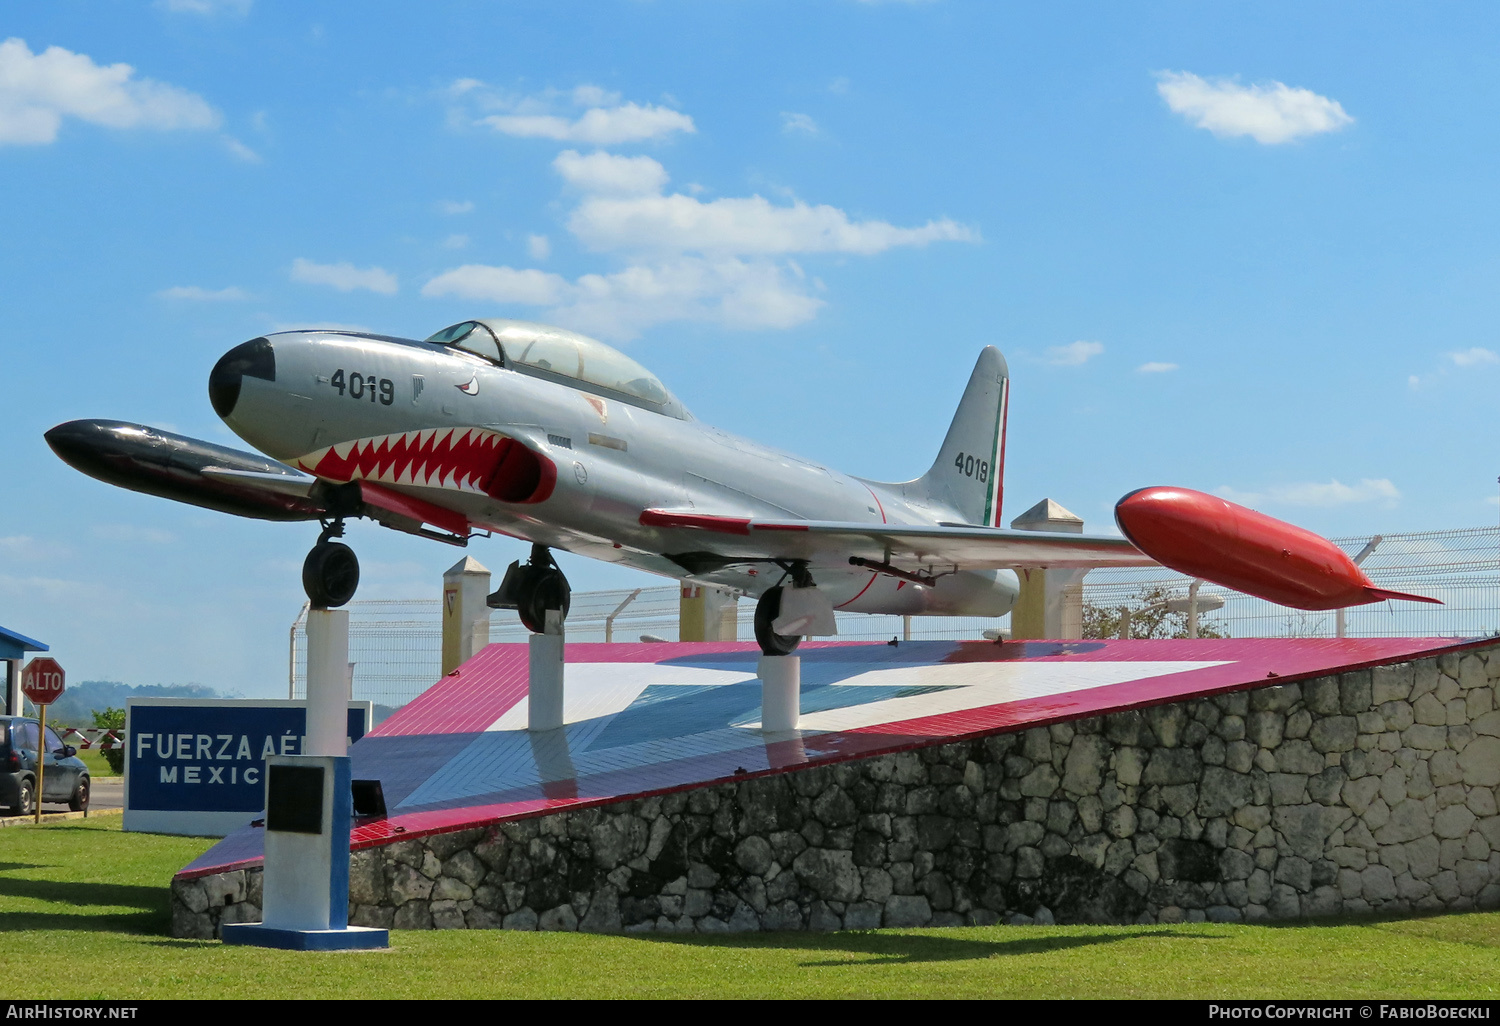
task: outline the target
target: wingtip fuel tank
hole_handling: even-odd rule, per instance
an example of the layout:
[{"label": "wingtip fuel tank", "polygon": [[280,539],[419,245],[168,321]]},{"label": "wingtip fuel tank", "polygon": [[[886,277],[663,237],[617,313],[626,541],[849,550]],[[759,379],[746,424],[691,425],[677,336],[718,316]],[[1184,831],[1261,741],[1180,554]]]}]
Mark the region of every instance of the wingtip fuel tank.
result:
[{"label": "wingtip fuel tank", "polygon": [[1215,496],[1185,488],[1156,485],[1131,492],[1116,503],[1115,516],[1119,528],[1136,547],[1168,568],[1289,607],[1311,610],[1337,609],[1395,598],[1442,604],[1440,600],[1377,588],[1345,552],[1317,534]]}]

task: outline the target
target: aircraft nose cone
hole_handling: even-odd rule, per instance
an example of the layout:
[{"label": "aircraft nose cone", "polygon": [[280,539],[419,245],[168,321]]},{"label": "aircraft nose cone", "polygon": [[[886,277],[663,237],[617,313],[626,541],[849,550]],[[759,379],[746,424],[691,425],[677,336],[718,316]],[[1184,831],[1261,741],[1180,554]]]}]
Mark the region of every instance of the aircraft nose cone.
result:
[{"label": "aircraft nose cone", "polygon": [[275,382],[275,357],[272,345],[267,338],[261,337],[243,343],[230,350],[217,362],[210,374],[208,389],[212,406],[221,418],[227,418],[233,411],[239,399],[243,378],[248,376]]}]

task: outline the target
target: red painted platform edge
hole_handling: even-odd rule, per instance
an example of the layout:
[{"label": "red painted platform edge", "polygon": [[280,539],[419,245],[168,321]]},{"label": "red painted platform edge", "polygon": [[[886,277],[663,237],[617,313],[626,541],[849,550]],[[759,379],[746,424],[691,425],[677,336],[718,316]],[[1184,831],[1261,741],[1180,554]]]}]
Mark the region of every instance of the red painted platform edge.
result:
[{"label": "red painted platform edge", "polygon": [[[1287,684],[1387,664],[1380,658],[1195,692],[1162,697],[1156,700],[1105,708],[1082,717],[1069,713],[1029,720],[1027,724],[926,737],[878,748],[812,758],[798,764],[740,773],[664,788],[558,803],[551,799],[415,813],[400,817],[413,825],[398,824],[386,836],[355,838],[353,834],[375,824],[364,824],[351,830],[350,852],[441,834],[487,827],[566,811],[579,810],[753,779],[852,760],[872,758],[1049,725],[1071,719],[1090,719],[1123,711],[1224,694],[1263,686]],[[1484,647],[1500,641],[1500,634],[1457,642],[1447,639],[1408,639],[1441,641],[1437,647],[1404,654],[1401,663]],[[179,871],[173,879],[188,880],[262,865],[263,856],[190,871]],[[423,819],[451,816],[468,812],[468,818],[422,826]],[[503,815],[485,811],[500,808],[508,810]],[[896,722],[882,727],[899,726]]]}]

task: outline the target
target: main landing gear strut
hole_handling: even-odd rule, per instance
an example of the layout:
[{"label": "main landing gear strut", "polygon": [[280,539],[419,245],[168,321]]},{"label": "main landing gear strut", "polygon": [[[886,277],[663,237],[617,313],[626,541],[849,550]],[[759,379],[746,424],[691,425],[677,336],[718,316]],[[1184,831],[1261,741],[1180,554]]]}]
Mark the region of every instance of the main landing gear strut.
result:
[{"label": "main landing gear strut", "polygon": [[559,623],[565,619],[570,606],[571,590],[566,578],[553,560],[547,547],[534,543],[528,563],[513,562],[508,568],[499,588],[486,599],[490,608],[515,610],[522,622],[531,633],[542,634],[546,629],[546,613],[550,610],[557,611]]},{"label": "main landing gear strut", "polygon": [[304,561],[302,576],[305,591],[313,607],[326,609],[342,606],[351,600],[359,584],[359,564],[354,552],[348,545],[330,539],[342,537],[344,530],[343,518],[325,522],[318,541]]},{"label": "main landing gear strut", "polygon": [[[754,633],[762,653],[768,656],[783,656],[791,654],[798,646],[802,639],[800,635],[786,636],[775,633],[772,626],[781,613],[784,590],[780,583],[763,593],[757,603],[754,618]],[[812,587],[814,583],[805,562],[798,561],[787,564],[779,564],[798,589]]]}]

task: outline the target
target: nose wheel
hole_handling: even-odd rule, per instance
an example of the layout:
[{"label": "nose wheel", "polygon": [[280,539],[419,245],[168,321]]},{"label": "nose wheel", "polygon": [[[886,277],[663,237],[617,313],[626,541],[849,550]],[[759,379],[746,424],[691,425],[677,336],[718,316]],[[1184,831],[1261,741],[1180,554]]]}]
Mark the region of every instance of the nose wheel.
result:
[{"label": "nose wheel", "polygon": [[344,605],[354,597],[359,581],[359,567],[357,557],[350,547],[332,539],[343,535],[343,522],[339,520],[325,526],[318,542],[307,555],[303,565],[302,578],[305,591],[313,608],[334,608]]},{"label": "nose wheel", "polygon": [[533,633],[545,633],[547,610],[559,611],[559,620],[565,620],[570,606],[571,590],[566,578],[553,560],[547,547],[534,544],[528,563],[514,562],[508,568],[499,588],[486,599],[490,608],[515,610],[524,625]]}]

